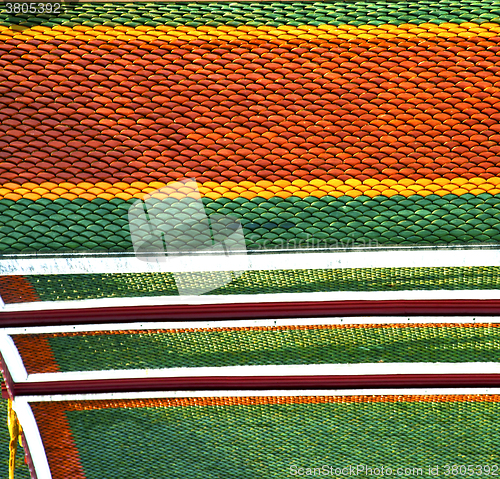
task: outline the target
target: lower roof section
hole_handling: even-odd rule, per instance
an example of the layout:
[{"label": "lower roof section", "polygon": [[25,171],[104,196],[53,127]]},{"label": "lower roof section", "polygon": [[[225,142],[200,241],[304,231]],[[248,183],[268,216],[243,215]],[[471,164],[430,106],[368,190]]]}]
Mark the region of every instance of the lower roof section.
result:
[{"label": "lower roof section", "polygon": [[386,475],[432,475],[431,468],[443,477],[452,465],[471,465],[484,475],[494,475],[500,461],[495,446],[498,442],[498,420],[500,409],[500,389],[416,390],[393,389],[373,391],[307,391],[211,391],[73,396],[20,398],[14,401],[14,407],[24,429],[39,479],[79,479],[141,477],[239,478],[244,477],[279,478],[297,475],[322,475],[335,477],[369,474],[368,469],[384,468]]},{"label": "lower roof section", "polygon": [[21,328],[4,329],[0,338],[1,363],[10,397],[43,394],[118,392],[129,391],[248,389],[262,390],[277,386],[281,389],[364,388],[397,387],[500,386],[499,324],[497,318],[453,317],[440,322],[441,318],[404,318],[384,317],[374,324],[374,318],[304,318],[279,320],[164,323],[105,325]]},{"label": "lower roof section", "polygon": [[[385,317],[384,323],[372,324],[369,318],[364,318],[365,324],[345,321],[340,318],[293,319],[278,322],[271,320],[231,322],[219,321],[206,323],[205,327],[198,323],[170,324],[170,328],[162,323],[143,325],[133,323],[105,329],[99,325],[89,325],[88,330],[75,331],[75,327],[57,328],[18,328],[16,332],[3,333],[0,339],[0,350],[15,382],[58,381],[70,380],[157,377],[166,376],[170,377],[224,375],[246,375],[349,374],[370,374],[411,373],[429,363],[449,364],[448,368],[434,373],[467,372],[463,363],[482,363],[483,369],[476,372],[495,372],[491,365],[497,365],[496,372],[500,372],[500,324],[497,318],[485,318],[473,322],[471,317],[457,317],[454,322],[441,322],[443,318],[403,318]],[[451,365],[460,365],[461,369],[452,370]]]},{"label": "lower roof section", "polygon": [[[0,292],[4,312],[30,310],[89,308],[95,307],[241,303],[261,303],[307,301],[398,300],[496,299],[500,297],[500,272],[496,250],[448,250],[392,251],[290,254],[248,255],[249,269],[228,269],[229,264],[222,262],[218,271],[204,271],[121,273],[112,273],[112,263],[119,264],[120,258],[95,258],[86,263],[84,257],[77,261],[89,271],[73,274],[69,266],[52,273],[42,274],[33,268],[32,274],[13,274],[14,270],[0,276]],[[44,259],[48,271],[64,258]],[[91,272],[94,265],[104,268],[109,262],[111,266],[108,272]]]}]

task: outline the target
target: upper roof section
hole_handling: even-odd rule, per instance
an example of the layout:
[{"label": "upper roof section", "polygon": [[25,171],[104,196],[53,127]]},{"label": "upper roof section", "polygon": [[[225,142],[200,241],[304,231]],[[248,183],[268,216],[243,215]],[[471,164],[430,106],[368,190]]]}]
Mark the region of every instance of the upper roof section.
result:
[{"label": "upper roof section", "polygon": [[[0,118],[3,135],[0,139],[0,274],[17,276],[3,282],[30,285],[14,297],[52,295],[59,281],[39,273],[191,273],[193,269],[143,269],[97,261],[78,271],[69,263],[18,261],[23,254],[70,255],[83,252],[134,256],[154,227],[161,244],[199,251],[204,230],[216,244],[216,218],[230,218],[239,224],[246,252],[346,249],[354,253],[349,258],[260,260],[245,268],[230,262],[225,271],[311,270],[350,269],[357,279],[350,291],[388,289],[387,284],[372,286],[355,271],[365,268],[456,268],[499,267],[496,252],[450,252],[428,256],[381,253],[382,248],[496,248],[500,239],[500,89],[500,19],[494,2],[429,1],[416,4],[384,2],[289,3],[248,2],[90,3],[61,4],[59,11],[0,13]],[[144,198],[173,187],[167,206],[151,221],[145,220],[132,232],[131,208]],[[98,297],[92,277],[88,286],[64,290],[63,299]],[[197,197],[174,188],[186,180],[196,181]],[[377,249],[369,264],[355,249]],[[286,290],[293,279],[287,276],[273,291]],[[424,288],[441,289],[442,282],[430,278]],[[197,270],[217,270],[203,259]],[[449,283],[448,270],[433,270]],[[462,279],[452,289],[470,288]],[[340,290],[329,279],[326,291]],[[216,279],[213,290],[229,282]],[[246,281],[256,286],[254,272]],[[473,283],[471,289],[484,289],[485,285]],[[421,288],[413,279],[408,289]],[[172,278],[167,275],[160,281],[171,284]],[[324,284],[311,290],[325,291]]]},{"label": "upper roof section", "polygon": [[498,242],[499,105],[499,28],[493,2],[345,3],[218,3],[63,4],[58,13],[2,15],[1,29],[2,159],[0,166],[0,248],[1,252],[132,251],[126,212],[134,200],[173,181],[196,178],[207,213],[231,214],[242,222],[249,248],[301,239],[338,247],[339,241],[371,241],[381,245],[407,245]]}]

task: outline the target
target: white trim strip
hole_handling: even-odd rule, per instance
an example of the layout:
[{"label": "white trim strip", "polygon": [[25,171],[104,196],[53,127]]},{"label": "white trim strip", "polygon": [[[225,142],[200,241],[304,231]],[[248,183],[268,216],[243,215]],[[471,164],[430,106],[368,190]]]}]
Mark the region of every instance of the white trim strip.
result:
[{"label": "white trim strip", "polygon": [[403,291],[374,291],[366,292],[358,291],[336,292],[292,293],[284,293],[237,295],[169,296],[143,297],[108,298],[80,300],[54,301],[45,301],[26,303],[6,304],[3,312],[28,311],[38,311],[50,309],[70,309],[143,306],[178,305],[228,304],[308,301],[340,301],[355,300],[359,301],[396,300],[444,300],[477,299],[481,300],[500,299],[500,290],[407,290]]},{"label": "white trim strip", "polygon": [[37,479],[52,479],[50,469],[43,444],[38,427],[31,408],[26,398],[16,398],[13,402],[12,406],[17,415],[19,421],[23,430],[25,438],[36,474]]},{"label": "white trim strip", "polygon": [[11,376],[13,382],[24,382],[28,380],[28,374],[25,368],[23,361],[15,344],[12,338],[6,334],[2,333],[0,336],[0,353]]},{"label": "white trim strip", "polygon": [[30,383],[45,382],[104,380],[129,379],[209,377],[258,376],[262,377],[275,376],[319,376],[326,375],[355,376],[405,374],[429,374],[433,375],[448,374],[500,374],[500,363],[485,363],[481,362],[471,363],[421,363],[366,363],[344,364],[306,364],[284,365],[233,366],[213,367],[189,367],[179,368],[115,370],[72,372],[45,373],[30,374],[25,382]]},{"label": "white trim strip", "polygon": [[416,395],[492,395],[500,395],[500,388],[431,388],[405,389],[400,388],[396,389],[361,389],[339,390],[330,389],[318,390],[264,390],[260,391],[250,390],[229,391],[225,390],[207,391],[174,391],[140,392],[110,393],[53,395],[33,396],[23,396],[23,400],[28,403],[35,402],[52,402],[59,401],[114,400],[139,399],[209,397],[270,397],[274,396],[285,397],[316,396],[376,396],[399,395],[405,396]]},{"label": "white trim strip", "polygon": [[395,250],[324,252],[269,253],[218,255],[187,255],[182,257],[165,255],[154,261],[144,261],[135,256],[107,257],[88,257],[72,256],[49,258],[23,258],[5,259],[0,261],[0,275],[10,275],[116,273],[187,272],[195,272],[235,271],[235,263],[244,265],[246,270],[262,271],[288,269],[292,264],[294,269],[380,268],[411,267],[445,267],[500,266],[500,250],[490,249],[451,249],[439,248],[434,250],[416,248],[408,250]]},{"label": "white trim strip", "polygon": [[51,326],[45,326],[0,328],[0,332],[8,335],[29,334],[39,334],[91,332],[100,331],[156,330],[169,329],[199,329],[204,328],[208,329],[254,327],[274,327],[328,325],[357,325],[386,324],[451,324],[455,323],[470,324],[480,323],[481,324],[500,323],[500,316],[481,316],[477,317],[467,316],[437,316],[425,317],[415,316],[411,317],[403,316],[394,316],[372,317],[361,316],[357,317],[293,318],[278,319],[215,321],[192,321],[127,323],[94,324]]}]

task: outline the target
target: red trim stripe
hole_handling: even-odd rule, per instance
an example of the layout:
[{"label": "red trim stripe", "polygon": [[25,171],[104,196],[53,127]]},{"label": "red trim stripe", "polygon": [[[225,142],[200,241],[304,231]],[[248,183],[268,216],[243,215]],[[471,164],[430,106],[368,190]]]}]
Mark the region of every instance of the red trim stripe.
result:
[{"label": "red trim stripe", "polygon": [[220,390],[258,390],[335,389],[407,388],[480,387],[500,387],[500,374],[390,374],[392,375],[300,376],[276,376],[260,377],[256,376],[216,377],[162,378],[96,380],[29,383],[15,384],[12,391],[15,396],[32,395],[117,393],[122,392]]},{"label": "red trim stripe", "polygon": [[500,314],[500,300],[403,300],[354,301],[296,302],[240,303],[193,305],[168,305],[124,307],[90,308],[58,310],[30,311],[0,312],[0,326],[5,327],[17,327],[107,323],[116,323],[146,321],[195,321],[251,319],[272,319],[344,316],[371,316],[375,317],[397,315],[427,316],[431,315],[442,316],[459,315],[487,316]]}]

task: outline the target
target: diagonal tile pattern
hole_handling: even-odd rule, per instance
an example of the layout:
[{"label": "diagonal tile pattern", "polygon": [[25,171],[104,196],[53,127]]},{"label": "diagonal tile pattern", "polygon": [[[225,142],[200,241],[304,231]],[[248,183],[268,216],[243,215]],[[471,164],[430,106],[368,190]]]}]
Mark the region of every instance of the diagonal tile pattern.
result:
[{"label": "diagonal tile pattern", "polygon": [[242,4],[76,4],[64,6],[60,14],[34,17],[27,14],[0,17],[1,112],[0,215],[0,250],[4,252],[95,250],[131,251],[126,212],[131,201],[172,181],[195,176],[208,210],[240,217],[250,243],[277,243],[303,237],[330,242],[367,238],[382,244],[433,244],[499,242],[499,104],[499,18],[493,2],[438,2],[411,4]]}]

